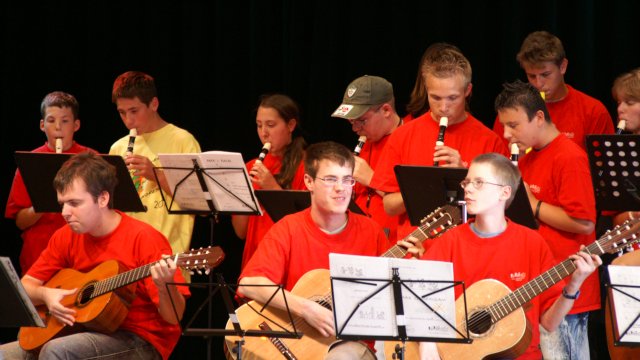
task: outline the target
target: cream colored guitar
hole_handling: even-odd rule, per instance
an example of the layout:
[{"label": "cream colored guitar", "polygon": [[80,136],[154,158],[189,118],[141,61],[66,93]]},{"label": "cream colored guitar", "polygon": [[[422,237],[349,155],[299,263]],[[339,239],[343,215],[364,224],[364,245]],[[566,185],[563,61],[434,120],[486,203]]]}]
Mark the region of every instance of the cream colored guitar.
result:
[{"label": "cream colored guitar", "polygon": [[[290,322],[289,317],[285,311],[268,308],[263,310],[263,304],[253,301],[239,307],[236,312],[241,328],[247,330],[270,329],[274,331],[284,331],[278,326],[283,325],[290,332],[303,332],[302,339],[264,338],[245,336],[241,355],[242,360],[263,359],[267,360],[278,359],[323,359],[330,344],[337,340],[333,337],[328,338],[322,336],[312,327],[307,324],[302,318],[294,316],[293,323]],[[331,292],[329,270],[317,269],[309,272],[299,279],[291,293],[313,300],[326,307],[331,308]],[[410,235],[421,241],[434,238],[460,223],[460,211],[457,207],[446,205],[433,212],[421,221],[421,225]],[[228,336],[225,340],[226,354],[228,359],[236,359],[237,355],[235,351],[238,337]],[[396,245],[383,254],[383,257],[401,258],[407,255],[406,249]],[[226,329],[233,329],[232,323],[228,321]]]}]

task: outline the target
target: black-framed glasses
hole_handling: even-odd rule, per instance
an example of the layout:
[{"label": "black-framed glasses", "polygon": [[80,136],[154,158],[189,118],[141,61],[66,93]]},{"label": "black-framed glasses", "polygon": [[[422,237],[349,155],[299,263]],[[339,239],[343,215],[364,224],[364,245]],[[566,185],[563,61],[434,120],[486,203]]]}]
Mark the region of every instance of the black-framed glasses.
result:
[{"label": "black-framed glasses", "polygon": [[484,184],[488,184],[502,187],[507,186],[507,185],[495,183],[490,182],[479,179],[471,180],[465,179],[460,182],[461,189],[465,189],[468,184],[471,183],[475,189],[480,190],[483,186]]},{"label": "black-framed glasses", "polygon": [[315,177],[315,179],[317,179],[322,180],[323,184],[327,187],[331,187],[335,186],[339,181],[343,186],[347,187],[351,187],[355,185],[356,181],[354,178],[350,176],[344,177],[341,179],[338,178],[333,176],[327,176],[323,178],[319,177]]}]

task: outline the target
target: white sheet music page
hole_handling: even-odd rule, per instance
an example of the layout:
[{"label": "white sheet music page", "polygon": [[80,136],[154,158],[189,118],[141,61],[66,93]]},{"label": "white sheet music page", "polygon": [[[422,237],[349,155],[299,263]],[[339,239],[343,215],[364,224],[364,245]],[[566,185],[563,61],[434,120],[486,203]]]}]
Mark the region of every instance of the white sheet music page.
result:
[{"label": "white sheet music page", "polygon": [[174,206],[169,210],[181,210],[210,211],[196,174],[192,172],[194,165],[194,159],[196,162],[200,154],[196,153],[187,154],[182,152],[181,154],[158,154],[159,159],[162,167],[172,169],[163,169],[162,172],[166,178],[170,188],[174,193]]},{"label": "white sheet music page", "polygon": [[[455,325],[455,294],[451,283],[437,283],[432,281],[453,281],[453,265],[449,262],[428,261],[335,254],[330,254],[330,272],[332,280],[335,319],[337,332],[343,335],[390,336],[398,336],[397,324],[404,322],[408,337],[427,337],[456,338],[456,333],[446,322]],[[404,312],[404,317],[396,317],[396,313],[393,292],[393,287],[390,283],[393,268],[398,268],[399,276],[406,286],[401,286]],[[366,279],[381,279],[381,281],[365,280]],[[347,278],[350,280],[340,280],[335,278]],[[439,318],[436,312],[445,319]],[[450,289],[439,291],[447,287]]]},{"label": "white sheet music page", "polygon": [[[623,266],[609,265],[608,268],[611,285],[615,287],[612,290],[612,300],[615,311],[615,317],[617,332],[616,336],[620,336],[632,323],[635,318],[640,314],[640,301],[636,300],[640,298],[640,266]],[[636,322],[619,341],[623,342],[629,342],[640,343],[640,322]],[[619,291],[620,290],[636,298],[635,299]],[[628,287],[619,285],[639,286],[637,287]]]}]

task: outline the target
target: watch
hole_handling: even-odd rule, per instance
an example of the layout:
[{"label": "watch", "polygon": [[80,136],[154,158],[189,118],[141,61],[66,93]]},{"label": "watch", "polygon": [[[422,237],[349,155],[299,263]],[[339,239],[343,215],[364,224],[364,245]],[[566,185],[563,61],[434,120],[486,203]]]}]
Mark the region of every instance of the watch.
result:
[{"label": "watch", "polygon": [[580,290],[578,290],[575,294],[571,295],[566,292],[566,288],[563,288],[562,291],[562,296],[567,299],[574,300],[575,300],[578,298],[580,294]]}]

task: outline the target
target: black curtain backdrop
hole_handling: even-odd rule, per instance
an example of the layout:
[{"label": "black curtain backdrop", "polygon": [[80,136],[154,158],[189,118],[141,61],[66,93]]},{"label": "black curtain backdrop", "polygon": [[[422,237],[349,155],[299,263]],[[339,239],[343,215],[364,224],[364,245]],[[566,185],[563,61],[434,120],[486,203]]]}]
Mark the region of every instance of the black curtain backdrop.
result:
[{"label": "black curtain backdrop", "polygon": [[[429,45],[440,40],[458,45],[473,65],[472,113],[491,127],[495,116],[492,103],[503,82],[526,78],[514,58],[523,39],[531,31],[547,30],[562,38],[569,61],[566,82],[602,101],[616,119],[615,105],[609,92],[615,76],[639,66],[640,3],[625,0],[537,1],[457,1],[453,2],[399,1],[205,1],[163,2],[148,1],[20,1],[3,2],[0,6],[0,119],[2,126],[0,160],[4,171],[0,177],[0,203],[5,204],[15,170],[14,151],[35,149],[46,140],[39,128],[39,103],[45,94],[58,89],[74,94],[80,102],[81,129],[76,133],[76,141],[105,153],[113,142],[128,133],[109,98],[114,77],[127,70],[141,70],[155,77],[159,91],[160,112],[164,119],[193,132],[204,150],[241,151],[246,161],[256,156],[261,147],[255,128],[255,107],[259,94],[280,91],[293,97],[303,109],[302,123],[310,143],[331,138],[352,148],[357,140],[346,121],[330,118],[350,80],[365,74],[383,76],[393,83],[398,111],[403,116],[421,55]],[[228,257],[218,269],[230,283],[237,280],[243,244],[233,234],[228,217],[220,217],[213,231],[213,242],[224,247]],[[13,221],[3,220],[0,254],[16,260],[22,243]],[[182,338],[173,357],[178,360],[195,351],[195,358],[205,357],[205,342],[197,338]],[[192,246],[208,245],[212,227],[208,218],[197,218]],[[222,327],[226,318],[220,302],[216,302],[215,327]],[[222,358],[221,339],[214,339],[213,358]],[[3,341],[15,339],[15,329],[3,329]],[[198,305],[199,295],[194,295],[188,312]]]}]

